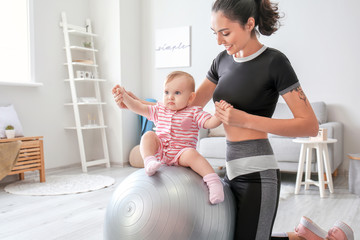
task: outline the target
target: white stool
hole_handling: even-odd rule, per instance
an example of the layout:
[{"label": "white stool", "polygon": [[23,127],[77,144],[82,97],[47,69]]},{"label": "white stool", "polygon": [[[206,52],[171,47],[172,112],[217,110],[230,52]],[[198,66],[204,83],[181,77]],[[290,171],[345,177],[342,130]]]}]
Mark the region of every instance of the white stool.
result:
[{"label": "white stool", "polygon": [[[301,185],[305,185],[305,189],[306,191],[311,183],[319,187],[321,197],[324,197],[325,184],[328,184],[329,186],[330,193],[333,193],[333,184],[328,153],[328,149],[327,144],[337,142],[337,139],[317,140],[311,140],[308,138],[298,138],[293,140],[293,142],[300,143],[302,144],[300,153],[296,184],[295,190],[295,194],[299,193]],[[318,182],[311,179],[311,162],[312,154],[311,149],[316,149],[317,162],[318,170]],[[302,183],[302,174],[303,174],[305,160],[306,160],[305,179]],[[324,180],[324,164],[326,173],[327,181]]]}]

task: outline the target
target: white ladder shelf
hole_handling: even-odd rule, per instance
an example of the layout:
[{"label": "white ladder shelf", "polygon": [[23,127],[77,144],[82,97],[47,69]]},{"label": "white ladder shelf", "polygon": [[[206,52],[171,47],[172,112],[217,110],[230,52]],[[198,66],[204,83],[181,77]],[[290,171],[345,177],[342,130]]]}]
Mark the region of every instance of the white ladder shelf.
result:
[{"label": "white ladder shelf", "polygon": [[[73,25],[67,23],[66,13],[62,11],[62,21],[59,25],[63,28],[66,56],[66,63],[64,63],[68,69],[68,79],[63,80],[70,84],[72,103],[65,103],[65,106],[72,106],[73,108],[75,120],[75,127],[65,127],[65,129],[69,129],[76,130],[77,134],[82,168],[82,172],[87,172],[87,167],[104,164],[108,167],[110,167],[108,148],[106,137],[106,129],[107,127],[104,122],[102,106],[107,103],[101,101],[100,86],[99,82],[103,82],[106,80],[98,78],[98,67],[95,53],[99,51],[94,48],[94,39],[97,35],[92,32],[91,21],[86,18],[86,26],[84,27]],[[96,130],[100,131],[103,153],[103,159],[87,160],[85,148],[83,131],[87,131],[90,130],[94,131]],[[86,120],[91,120],[90,124],[83,124],[84,120],[81,122],[82,113],[80,108],[83,106],[89,106],[96,107],[97,113],[98,124],[94,123],[92,118]],[[90,98],[78,98],[77,84],[93,84],[95,96]],[[80,69],[86,69],[87,72],[92,72],[91,76],[75,77],[74,72]],[[88,46],[82,46],[78,43],[73,45],[71,41],[73,37],[79,38],[89,44]],[[87,59],[84,61],[75,60],[73,57],[73,51],[85,55]]]}]

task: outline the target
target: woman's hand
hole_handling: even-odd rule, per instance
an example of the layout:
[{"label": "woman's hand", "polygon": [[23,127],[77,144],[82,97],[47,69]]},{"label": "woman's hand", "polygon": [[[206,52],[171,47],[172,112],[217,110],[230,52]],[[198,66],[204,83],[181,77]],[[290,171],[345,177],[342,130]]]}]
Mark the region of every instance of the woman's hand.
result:
[{"label": "woman's hand", "polygon": [[246,112],[236,109],[230,104],[223,100],[219,101],[221,102],[215,102],[215,111],[216,109],[215,115],[220,121],[227,125],[235,126],[240,127],[245,127]]}]

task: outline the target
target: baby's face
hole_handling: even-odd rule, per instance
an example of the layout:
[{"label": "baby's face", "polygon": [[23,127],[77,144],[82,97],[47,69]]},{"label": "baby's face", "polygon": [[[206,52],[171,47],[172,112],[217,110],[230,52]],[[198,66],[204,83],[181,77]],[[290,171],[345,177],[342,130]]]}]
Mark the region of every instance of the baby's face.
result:
[{"label": "baby's face", "polygon": [[165,83],[163,102],[164,100],[164,104],[168,109],[175,110],[180,110],[188,106],[190,98],[192,93],[189,81],[188,80],[185,76],[179,76],[177,77],[176,77],[171,81],[166,84]]}]

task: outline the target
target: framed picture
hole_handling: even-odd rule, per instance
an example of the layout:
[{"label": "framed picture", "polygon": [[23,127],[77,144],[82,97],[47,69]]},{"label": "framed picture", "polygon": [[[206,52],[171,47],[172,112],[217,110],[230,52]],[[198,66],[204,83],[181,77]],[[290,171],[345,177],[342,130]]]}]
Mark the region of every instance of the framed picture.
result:
[{"label": "framed picture", "polygon": [[156,30],[155,43],[155,67],[158,68],[185,67],[190,67],[190,50],[191,46],[190,41],[190,26],[184,26],[186,27],[169,28]]}]

